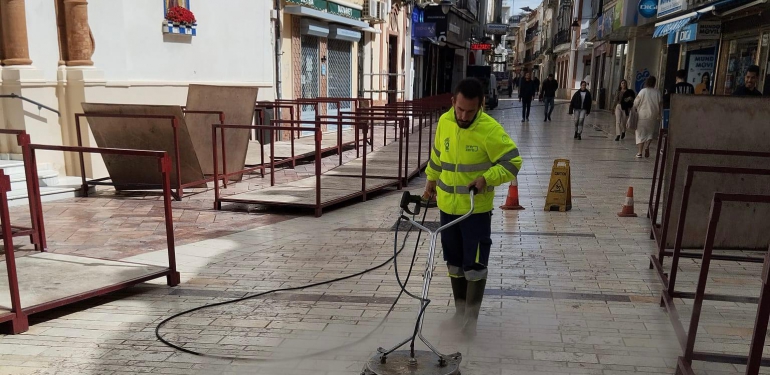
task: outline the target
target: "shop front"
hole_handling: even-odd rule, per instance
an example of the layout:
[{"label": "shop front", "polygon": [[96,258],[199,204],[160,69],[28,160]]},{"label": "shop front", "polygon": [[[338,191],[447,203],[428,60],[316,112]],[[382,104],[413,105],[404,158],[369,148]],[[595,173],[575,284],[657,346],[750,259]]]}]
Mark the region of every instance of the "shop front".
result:
[{"label": "shop front", "polygon": [[735,20],[723,22],[723,34],[720,49],[715,93],[719,95],[730,95],[739,86],[743,85],[748,67],[756,64],[760,69],[759,89],[765,95],[770,95],[770,53],[770,15],[766,7],[762,13],[761,9],[755,9],[755,14]]},{"label": "shop front", "polygon": [[668,36],[668,44],[681,44],[681,52],[679,58],[679,68],[687,71],[687,82],[695,86],[695,94],[713,94],[717,60],[719,49],[719,40],[721,36],[721,21],[702,21],[689,24]]},{"label": "shop front", "polygon": [[[358,70],[353,62],[358,60],[358,44],[362,38],[363,30],[371,30],[370,24],[361,21],[362,10],[326,0],[286,0],[284,14],[291,19],[291,49],[293,80],[292,97],[299,98],[334,97],[351,98],[357,90],[355,77],[358,77]],[[301,118],[310,119],[315,117],[314,106],[306,105],[301,107]],[[322,113],[333,115],[337,112],[336,104],[330,104],[318,109]],[[342,110],[349,109],[352,103],[344,102]]]},{"label": "shop front", "polygon": [[468,64],[468,49],[470,44],[471,30],[473,24],[464,13],[461,13],[454,8],[447,14],[442,13],[440,6],[430,6],[425,8],[423,19],[426,24],[435,25],[435,35],[431,36],[431,27],[419,26],[423,30],[420,36],[423,40],[424,52],[422,73],[425,78],[422,87],[422,96],[429,96],[451,92],[455,84],[464,77],[465,68]]},{"label": "shop front", "polygon": [[768,74],[768,53],[770,41],[770,7],[763,2],[742,0],[724,0],[684,12],[670,14],[673,18],[657,23],[653,36],[657,38],[666,36],[668,43],[665,76],[665,86],[670,92],[675,82],[675,72],[679,69],[686,69],[688,73],[687,81],[696,87],[696,94],[731,95],[737,87],[744,84],[744,78],[749,67],[757,64],[760,68],[759,89],[770,95],[770,78]]}]

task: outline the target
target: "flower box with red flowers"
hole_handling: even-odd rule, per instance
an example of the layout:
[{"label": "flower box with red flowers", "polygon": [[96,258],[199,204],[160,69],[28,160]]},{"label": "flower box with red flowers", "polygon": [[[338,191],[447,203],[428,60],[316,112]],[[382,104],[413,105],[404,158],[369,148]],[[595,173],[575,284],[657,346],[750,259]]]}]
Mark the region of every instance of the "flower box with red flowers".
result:
[{"label": "flower box with red flowers", "polygon": [[176,6],[168,9],[163,24],[163,32],[170,34],[196,35],[197,21],[193,13],[189,10],[182,7]]}]

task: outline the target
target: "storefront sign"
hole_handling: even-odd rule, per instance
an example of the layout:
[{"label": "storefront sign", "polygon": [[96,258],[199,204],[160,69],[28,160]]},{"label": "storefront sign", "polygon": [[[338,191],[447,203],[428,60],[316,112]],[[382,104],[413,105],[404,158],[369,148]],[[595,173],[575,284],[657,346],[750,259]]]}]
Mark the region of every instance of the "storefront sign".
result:
[{"label": "storefront sign", "polygon": [[292,3],[310,7],[319,10],[327,10],[328,5],[326,0],[287,0],[288,3]]},{"label": "storefront sign", "polygon": [[716,40],[720,39],[721,33],[721,22],[717,21],[712,22],[698,22],[697,40]]},{"label": "storefront sign", "polygon": [[604,31],[604,19],[605,15],[603,15],[598,18],[596,26],[596,39],[598,40],[602,40],[604,36],[605,32]]},{"label": "storefront sign", "polygon": [[289,3],[297,4],[336,15],[358,20],[362,17],[362,12],[361,10],[342,5],[326,0],[285,0]]},{"label": "storefront sign", "polygon": [[362,18],[362,10],[356,9],[338,4],[333,2],[329,2],[327,9],[329,13],[349,18],[358,19]]},{"label": "storefront sign", "polygon": [[492,35],[506,35],[508,30],[508,26],[507,24],[497,23],[488,23],[486,26],[486,33]]},{"label": "storefront sign", "polygon": [[604,37],[609,37],[613,30],[615,8],[610,8],[605,11],[603,19],[603,29]]},{"label": "storefront sign", "polygon": [[685,0],[660,0],[658,4],[657,10],[657,14],[658,18],[662,17],[666,15],[674,13],[685,9]]},{"label": "storefront sign", "polygon": [[445,15],[441,10],[441,7],[429,7],[425,9],[424,17],[425,23],[435,23],[436,27],[436,31],[435,35],[439,41],[445,42],[451,45],[450,48],[466,48],[466,42],[470,37],[470,24],[461,18],[456,14],[452,12]]},{"label": "storefront sign", "polygon": [[472,43],[470,49],[473,50],[479,50],[484,51],[491,50],[493,47],[493,45],[489,43]]},{"label": "storefront sign", "polygon": [[612,30],[614,31],[620,29],[622,20],[621,17],[623,9],[624,1],[618,1],[615,6],[614,9],[612,26]]},{"label": "storefront sign", "polygon": [[721,30],[721,22],[701,22],[696,24],[689,24],[684,26],[676,32],[669,34],[669,38],[668,42],[669,44],[690,42],[698,40],[717,40],[720,38]]},{"label": "storefront sign", "polygon": [[432,22],[421,22],[414,24],[412,29],[414,38],[432,38],[436,36],[436,23]]},{"label": "storefront sign", "polygon": [[658,5],[656,0],[640,0],[638,8],[639,15],[645,18],[654,18],[657,14]]}]

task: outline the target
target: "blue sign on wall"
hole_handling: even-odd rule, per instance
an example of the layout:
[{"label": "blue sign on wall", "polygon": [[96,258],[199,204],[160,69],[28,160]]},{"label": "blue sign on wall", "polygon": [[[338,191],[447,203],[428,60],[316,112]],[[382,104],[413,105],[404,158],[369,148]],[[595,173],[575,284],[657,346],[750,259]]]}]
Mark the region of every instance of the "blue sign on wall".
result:
[{"label": "blue sign on wall", "polygon": [[420,38],[429,38],[436,37],[436,22],[421,22],[414,24],[412,29],[413,33],[413,38],[419,39]]},{"label": "blue sign on wall", "polygon": [[654,18],[657,14],[657,0],[641,0],[638,7],[638,11],[641,16],[645,18]]},{"label": "blue sign on wall", "polygon": [[643,89],[646,79],[650,77],[650,72],[646,68],[643,70],[641,70],[637,72],[635,82],[635,90],[637,93]]}]

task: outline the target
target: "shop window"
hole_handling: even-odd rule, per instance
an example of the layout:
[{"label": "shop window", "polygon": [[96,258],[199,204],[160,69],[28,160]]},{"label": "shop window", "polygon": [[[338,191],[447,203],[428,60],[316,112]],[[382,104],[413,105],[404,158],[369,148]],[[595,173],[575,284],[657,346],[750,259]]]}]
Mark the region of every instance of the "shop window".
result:
[{"label": "shop window", "polygon": [[725,77],[723,92],[724,95],[731,95],[737,87],[744,84],[745,76],[749,66],[755,64],[757,60],[759,42],[759,38],[749,38],[751,39],[733,40],[728,43],[727,71]]}]

